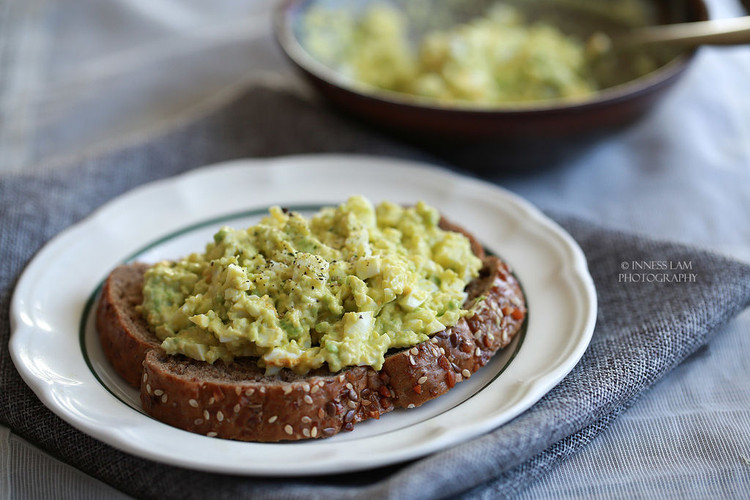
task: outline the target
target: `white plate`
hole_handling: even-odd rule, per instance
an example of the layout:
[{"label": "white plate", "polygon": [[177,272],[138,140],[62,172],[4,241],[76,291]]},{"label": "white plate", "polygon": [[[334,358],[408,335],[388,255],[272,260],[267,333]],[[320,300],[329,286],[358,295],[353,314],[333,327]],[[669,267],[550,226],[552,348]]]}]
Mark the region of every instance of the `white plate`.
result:
[{"label": "white plate", "polygon": [[[326,155],[235,161],[205,168],[135,189],[102,207],[87,219],[60,234],[42,249],[26,269],[16,289],[11,308],[12,335],[9,347],[17,369],[44,404],[71,425],[117,448],[145,458],[194,469],[248,475],[302,475],[360,470],[411,459],[466,440],[500,426],[530,407],[561,380],[579,360],[591,339],[596,313],[596,293],[581,250],[565,232],[528,203],[498,187],[432,167],[399,160],[359,156]],[[140,409],[137,392],[123,383],[104,360],[93,326],[92,307],[101,282],[115,265],[135,259],[150,262],[199,250],[221,224],[241,226],[255,220],[272,204],[300,208],[340,203],[353,194],[362,194],[374,201],[387,199],[400,203],[427,202],[474,233],[486,247],[509,262],[527,294],[529,313],[526,333],[471,378],[443,396],[416,409],[395,411],[377,420],[357,424],[354,431],[323,440],[278,444],[246,443],[206,437],[167,426],[145,415]]]}]

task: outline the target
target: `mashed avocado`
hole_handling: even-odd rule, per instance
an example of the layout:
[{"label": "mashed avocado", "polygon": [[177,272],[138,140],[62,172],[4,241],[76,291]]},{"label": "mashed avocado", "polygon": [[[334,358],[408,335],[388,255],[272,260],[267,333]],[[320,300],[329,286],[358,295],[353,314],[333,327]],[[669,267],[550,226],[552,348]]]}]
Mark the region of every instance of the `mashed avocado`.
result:
[{"label": "mashed avocado", "polygon": [[387,349],[407,347],[428,340],[429,336],[457,323],[464,313],[465,284],[477,275],[482,262],[473,254],[467,237],[439,229],[439,212],[421,202],[409,209],[386,201],[375,207],[363,197],[355,196],[337,208],[324,208],[310,219],[274,206],[259,224],[243,230],[220,228],[202,254],[194,253],[177,262],[159,262],[145,273],[143,315],[167,352],[213,363],[219,359],[227,363],[240,356],[256,356],[269,374],[285,366],[303,374],[326,363],[332,372],[347,366],[367,365],[380,369]]},{"label": "mashed avocado", "polygon": [[424,36],[415,52],[409,42],[409,28],[402,12],[384,3],[372,6],[360,17],[341,11],[313,8],[306,14],[303,44],[314,57],[354,81],[388,90],[434,99],[443,103],[457,102],[486,104],[583,97],[597,91],[597,84],[587,64],[585,45],[550,25],[542,23],[527,24],[519,12],[510,6],[496,5],[483,16],[448,30],[431,32]]}]

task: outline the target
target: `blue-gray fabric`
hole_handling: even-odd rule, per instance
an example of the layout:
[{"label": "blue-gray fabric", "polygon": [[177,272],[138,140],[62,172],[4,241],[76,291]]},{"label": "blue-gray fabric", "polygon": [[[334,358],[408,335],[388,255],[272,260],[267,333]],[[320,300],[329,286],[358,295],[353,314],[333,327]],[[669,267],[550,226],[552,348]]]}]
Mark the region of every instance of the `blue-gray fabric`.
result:
[{"label": "blue-gray fabric", "polygon": [[[750,304],[750,266],[705,251],[608,229],[561,214],[551,214],[582,246],[598,291],[599,313],[592,343],[580,363],[561,383],[532,408],[509,423],[488,434],[414,462],[351,474],[283,479],[231,477],[185,470],[140,459],[112,448],[77,431],[47,410],[20,378],[8,356],[9,303],[14,283],[31,257],[47,240],[112,198],[140,184],[226,159],[317,152],[350,152],[378,154],[430,160],[425,154],[356,127],[289,93],[257,87],[194,123],[147,142],[44,172],[3,177],[0,183],[0,337],[3,343],[0,358],[0,422],[49,453],[124,492],[140,498],[367,498],[378,497],[407,498],[492,498],[513,496],[595,438],[649,387],[710,340],[715,331]],[[697,279],[690,283],[625,283],[619,278],[622,261],[690,261]]]}]

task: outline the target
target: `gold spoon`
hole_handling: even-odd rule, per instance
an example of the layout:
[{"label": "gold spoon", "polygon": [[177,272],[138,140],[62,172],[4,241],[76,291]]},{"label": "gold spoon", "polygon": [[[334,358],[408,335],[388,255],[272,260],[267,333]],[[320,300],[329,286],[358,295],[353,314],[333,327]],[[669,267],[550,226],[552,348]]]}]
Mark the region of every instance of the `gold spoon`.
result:
[{"label": "gold spoon", "polygon": [[750,16],[706,21],[642,27],[620,33],[608,34],[601,32],[597,32],[590,37],[587,43],[589,50],[593,53],[605,53],[609,51],[635,50],[642,47],[659,46],[674,48],[691,48],[703,45],[737,45],[750,43]]}]

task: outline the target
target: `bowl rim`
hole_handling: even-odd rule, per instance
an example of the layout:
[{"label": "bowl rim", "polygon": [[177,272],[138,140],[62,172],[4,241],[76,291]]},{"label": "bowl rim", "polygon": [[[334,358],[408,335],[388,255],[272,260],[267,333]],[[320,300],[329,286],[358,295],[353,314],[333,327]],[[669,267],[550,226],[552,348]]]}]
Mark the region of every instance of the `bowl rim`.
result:
[{"label": "bowl rim", "polygon": [[[310,75],[327,84],[365,99],[427,111],[460,113],[489,114],[501,113],[505,114],[528,115],[540,113],[577,111],[627,100],[662,86],[687,69],[699,49],[692,50],[676,57],[657,69],[635,79],[598,91],[592,96],[584,98],[566,99],[557,99],[487,105],[454,103],[442,104],[434,99],[383,89],[350,79],[319,61],[306,50],[295,36],[289,20],[291,11],[315,0],[280,0],[275,4],[272,14],[273,31],[277,42],[286,56],[299,68]],[[711,18],[704,0],[694,0],[699,6],[706,19]]]}]

